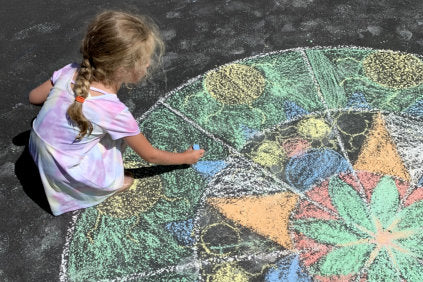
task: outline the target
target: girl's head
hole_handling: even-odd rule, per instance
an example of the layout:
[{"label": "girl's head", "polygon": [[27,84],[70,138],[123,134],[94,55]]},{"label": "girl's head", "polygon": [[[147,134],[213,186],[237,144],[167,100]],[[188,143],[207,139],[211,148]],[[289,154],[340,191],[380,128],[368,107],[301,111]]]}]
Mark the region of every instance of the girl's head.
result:
[{"label": "girl's head", "polygon": [[[85,97],[88,95],[91,82],[94,81],[110,86],[118,88],[122,83],[137,83],[147,75],[147,69],[150,65],[158,63],[163,52],[163,42],[160,37],[158,29],[154,23],[148,18],[117,11],[107,11],[98,15],[90,24],[80,49],[83,59],[75,81],[74,88],[75,95]],[[80,132],[76,139],[82,138],[86,134],[92,132],[92,124],[82,115],[82,104],[78,102],[74,102],[68,109],[68,116],[78,125]]]}]

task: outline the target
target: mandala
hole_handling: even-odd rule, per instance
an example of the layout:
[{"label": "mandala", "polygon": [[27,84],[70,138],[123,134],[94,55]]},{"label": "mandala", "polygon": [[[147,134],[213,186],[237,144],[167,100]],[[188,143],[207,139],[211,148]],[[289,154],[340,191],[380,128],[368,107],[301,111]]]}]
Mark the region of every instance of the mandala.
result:
[{"label": "mandala", "polygon": [[145,162],[129,150],[125,154],[125,166],[134,173],[136,180],[129,190],[112,197],[101,204],[75,213],[69,227],[62,258],[60,279],[64,281],[132,280],[139,281],[421,281],[423,274],[423,65],[421,56],[390,51],[345,47],[332,48],[295,49],[265,54],[221,66],[191,80],[161,99],[138,120],[141,130],[156,148],[180,152],[197,143],[208,152],[201,161],[191,166],[155,166]]}]

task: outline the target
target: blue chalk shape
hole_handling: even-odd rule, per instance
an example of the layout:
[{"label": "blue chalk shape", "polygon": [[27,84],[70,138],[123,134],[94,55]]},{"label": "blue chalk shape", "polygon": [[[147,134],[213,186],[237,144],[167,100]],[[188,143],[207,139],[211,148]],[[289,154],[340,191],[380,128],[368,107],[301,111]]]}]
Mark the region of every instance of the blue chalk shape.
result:
[{"label": "blue chalk shape", "polygon": [[410,114],[414,116],[423,117],[423,100],[420,100],[418,101],[405,110],[405,112]]},{"label": "blue chalk shape", "polygon": [[244,125],[240,125],[240,129],[241,129],[244,136],[246,140],[247,140],[251,139],[254,135],[258,133],[258,131],[250,128],[248,126]]},{"label": "blue chalk shape", "polygon": [[167,224],[166,227],[167,230],[172,233],[172,234],[178,242],[179,243],[186,246],[190,246],[194,244],[194,239],[192,236],[193,232],[194,223],[193,219],[187,219],[189,220],[173,222]]},{"label": "blue chalk shape", "polygon": [[214,176],[215,174],[224,169],[227,165],[224,161],[220,160],[218,161],[199,161],[192,167],[196,170],[206,178],[210,178]]},{"label": "blue chalk shape", "polygon": [[194,150],[199,150],[200,148],[199,144],[194,144],[193,147]]},{"label": "blue chalk shape", "polygon": [[284,104],[284,112],[285,110],[286,117],[288,120],[292,119],[309,114],[309,112],[304,109],[294,102],[290,101],[285,101]]},{"label": "blue chalk shape", "polygon": [[423,186],[423,176],[422,176],[419,181],[418,184],[419,188],[421,186]]},{"label": "blue chalk shape", "polygon": [[304,282],[311,282],[312,280],[303,270],[300,265],[299,256],[295,255],[296,256],[289,256],[282,259],[277,263],[276,268],[271,268],[268,272],[265,277],[265,281],[268,282],[286,281],[291,282],[301,281]]},{"label": "blue chalk shape", "polygon": [[358,93],[353,93],[349,99],[348,99],[346,107],[348,108],[365,109],[371,109],[371,107],[368,103],[363,93],[357,92]]},{"label": "blue chalk shape", "polygon": [[308,190],[314,185],[331,176],[343,172],[352,171],[352,168],[348,161],[341,155],[334,150],[326,149],[313,149],[302,155],[292,157],[288,162],[285,168],[284,176],[289,184],[302,191]]}]

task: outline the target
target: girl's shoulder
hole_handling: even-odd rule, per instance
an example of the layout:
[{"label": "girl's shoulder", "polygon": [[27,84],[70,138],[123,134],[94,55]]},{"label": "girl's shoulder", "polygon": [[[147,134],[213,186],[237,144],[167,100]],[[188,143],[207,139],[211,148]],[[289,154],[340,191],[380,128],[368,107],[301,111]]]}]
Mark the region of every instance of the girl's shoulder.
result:
[{"label": "girl's shoulder", "polygon": [[58,79],[64,76],[67,76],[72,74],[72,76],[79,67],[79,64],[75,63],[71,63],[59,69],[54,72],[51,78],[51,83],[52,81],[53,85],[57,82]]}]

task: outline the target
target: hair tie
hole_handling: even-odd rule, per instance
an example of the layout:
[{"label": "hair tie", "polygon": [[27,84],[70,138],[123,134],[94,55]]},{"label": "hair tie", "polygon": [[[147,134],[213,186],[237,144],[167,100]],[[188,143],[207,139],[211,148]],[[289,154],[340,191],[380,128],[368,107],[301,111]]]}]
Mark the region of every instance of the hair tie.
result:
[{"label": "hair tie", "polygon": [[76,96],[75,101],[80,102],[78,103],[83,103],[85,100],[85,98],[81,96]]}]

